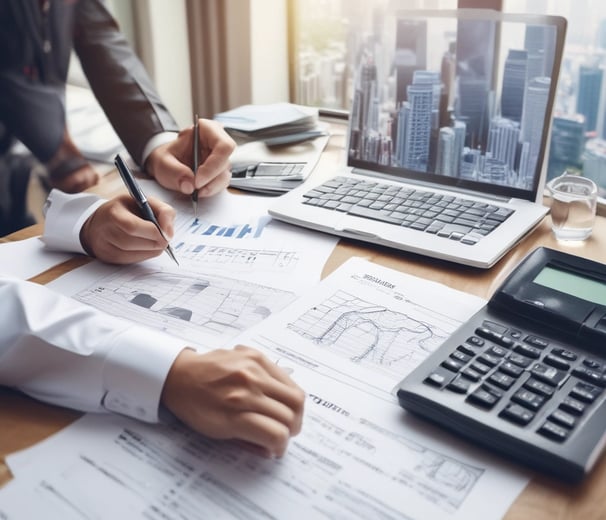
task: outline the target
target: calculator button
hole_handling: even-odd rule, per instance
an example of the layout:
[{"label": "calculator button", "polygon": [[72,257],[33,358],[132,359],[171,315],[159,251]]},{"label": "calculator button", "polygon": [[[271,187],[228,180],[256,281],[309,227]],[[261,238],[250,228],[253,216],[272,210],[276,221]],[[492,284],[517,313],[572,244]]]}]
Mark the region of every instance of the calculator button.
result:
[{"label": "calculator button", "polygon": [[517,366],[509,361],[504,362],[499,368],[500,370],[506,374],[516,378],[520,376],[524,371],[521,367]]},{"label": "calculator button", "polygon": [[465,345],[459,345],[457,348],[457,350],[466,354],[470,356],[474,356],[475,355],[475,351]]},{"label": "calculator button", "polygon": [[565,441],[568,436],[569,430],[553,423],[553,422],[548,421],[539,428],[538,433],[553,440],[561,442]]},{"label": "calculator button", "polygon": [[502,389],[507,390],[513,385],[516,380],[512,377],[505,374],[499,371],[497,371],[488,378],[488,382]]},{"label": "calculator button", "polygon": [[555,368],[546,365],[542,363],[535,363],[530,370],[531,374],[538,379],[554,386],[557,386],[566,378],[568,374]]},{"label": "calculator button", "polygon": [[601,373],[594,370],[589,369],[582,366],[579,366],[574,369],[572,373],[577,377],[585,381],[602,387],[606,387],[606,376]]},{"label": "calculator button", "polygon": [[465,380],[459,376],[458,376],[445,387],[454,392],[462,394],[466,394],[470,387],[470,382]]},{"label": "calculator button", "polygon": [[487,366],[492,367],[496,366],[500,361],[499,357],[485,353],[483,354],[477,358],[480,362]]},{"label": "calculator button", "polygon": [[509,362],[510,362],[522,368],[527,368],[532,363],[532,359],[522,355],[512,353],[509,357]]},{"label": "calculator button", "polygon": [[541,395],[548,398],[552,396],[555,392],[555,388],[550,385],[537,380],[531,377],[525,382],[523,386],[528,389]]},{"label": "calculator button", "polygon": [[575,426],[576,422],[576,418],[574,416],[559,409],[553,412],[549,417],[550,420],[561,425],[571,429]]},{"label": "calculator button", "polygon": [[592,369],[600,371],[604,369],[604,365],[596,360],[589,358],[587,358],[583,360],[583,365],[584,365],[589,368]]},{"label": "calculator button", "polygon": [[472,336],[467,339],[467,343],[468,343],[474,346],[479,347],[484,346],[485,342],[480,338],[476,336]]},{"label": "calculator button", "polygon": [[490,370],[492,368],[484,364],[477,362],[476,362],[472,364],[471,363],[470,368],[479,373],[483,375],[487,374]]},{"label": "calculator button", "polygon": [[465,399],[470,402],[489,409],[493,407],[499,401],[503,394],[499,391],[485,385],[478,388]]},{"label": "calculator button", "polygon": [[538,359],[541,354],[541,350],[532,346],[526,345],[521,343],[517,343],[513,350],[516,352],[533,359]]},{"label": "calculator button", "polygon": [[461,370],[461,369],[464,365],[464,363],[448,358],[441,363],[441,366],[453,372],[457,372]]},{"label": "calculator button", "polygon": [[521,425],[526,425],[534,418],[535,414],[527,409],[519,405],[510,403],[500,412],[499,416]]},{"label": "calculator button", "polygon": [[549,344],[549,343],[546,339],[538,337],[539,336],[529,335],[524,339],[525,343],[526,343],[542,350],[542,349],[546,348]]},{"label": "calculator button", "polygon": [[577,383],[570,392],[570,396],[586,403],[590,403],[594,402],[597,397],[601,394],[602,390],[599,388],[590,384],[584,383]]},{"label": "calculator button", "polygon": [[566,360],[556,356],[549,354],[544,357],[543,362],[548,365],[563,370],[570,370],[570,364]]},{"label": "calculator button", "polygon": [[518,330],[511,330],[509,334],[512,338],[516,339],[520,339],[522,336],[522,332]]},{"label": "calculator button", "polygon": [[498,343],[504,347],[508,348],[512,348],[515,344],[515,342],[512,338],[505,336],[503,336],[503,337],[496,341]]},{"label": "calculator button", "polygon": [[574,415],[579,416],[583,414],[586,408],[586,405],[579,401],[571,397],[567,397],[560,403],[559,408]]},{"label": "calculator button", "polygon": [[450,354],[450,358],[451,358],[464,364],[465,364],[470,360],[472,359],[473,355],[468,355],[460,351],[456,350]]},{"label": "calculator button", "polygon": [[478,382],[481,378],[481,374],[469,367],[468,367],[461,371],[461,375],[466,378],[474,382]]},{"label": "calculator button", "polygon": [[554,348],[553,350],[552,348],[552,353],[560,357],[569,361],[575,361],[578,357],[575,353],[565,349],[559,348]]},{"label": "calculator button", "polygon": [[500,346],[493,345],[493,346],[488,349],[487,352],[490,355],[501,357],[505,356],[507,354],[508,350]]},{"label": "calculator button", "polygon": [[541,408],[545,401],[544,397],[537,394],[528,390],[522,388],[517,391],[511,398],[511,400],[533,411],[536,411]]},{"label": "calculator button", "polygon": [[439,387],[441,387],[447,382],[447,378],[442,374],[435,372],[433,372],[425,378],[423,382],[432,386]]}]

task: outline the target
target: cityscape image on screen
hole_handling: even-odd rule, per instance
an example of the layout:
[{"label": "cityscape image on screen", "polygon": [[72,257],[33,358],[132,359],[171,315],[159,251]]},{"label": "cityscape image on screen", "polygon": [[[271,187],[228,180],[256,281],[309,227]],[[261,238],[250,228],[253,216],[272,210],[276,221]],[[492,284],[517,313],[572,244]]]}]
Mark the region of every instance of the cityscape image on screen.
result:
[{"label": "cityscape image on screen", "polygon": [[373,23],[375,29],[359,50],[354,78],[348,153],[354,164],[367,163],[369,168],[379,164],[386,171],[404,170],[452,178],[453,182],[472,181],[526,190],[536,189],[537,178],[540,173],[542,148],[545,144],[544,127],[553,97],[551,80],[554,70],[556,26],[505,21],[463,19],[435,16],[399,16],[390,20]]}]

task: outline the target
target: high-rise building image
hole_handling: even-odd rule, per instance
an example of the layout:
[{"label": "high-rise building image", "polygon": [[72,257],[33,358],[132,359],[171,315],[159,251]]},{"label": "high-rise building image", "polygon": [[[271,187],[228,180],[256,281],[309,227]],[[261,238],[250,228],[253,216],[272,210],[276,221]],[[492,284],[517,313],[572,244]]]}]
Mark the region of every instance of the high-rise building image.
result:
[{"label": "high-rise building image", "polygon": [[457,25],[456,56],[457,64],[457,100],[455,104],[456,119],[464,121],[467,126],[466,147],[485,149],[490,115],[490,98],[494,69],[494,55],[492,51],[496,45],[495,23],[487,21],[458,20]]},{"label": "high-rise building image", "polygon": [[520,186],[526,186],[531,182],[534,175],[539,155],[550,88],[551,81],[549,77],[536,77],[529,81],[524,98],[524,105],[521,126],[521,134],[520,138],[521,142],[528,145],[528,161],[523,170],[521,165],[519,171],[519,181]]},{"label": "high-rise building image", "polygon": [[501,116],[520,123],[522,114],[523,102],[527,78],[528,58],[528,54],[526,50],[516,50],[510,49],[505,63],[502,87],[501,102]]},{"label": "high-rise building image", "polygon": [[[546,111],[552,86],[549,76],[539,76],[529,79],[529,57],[531,53],[546,60],[539,43],[547,40],[545,34],[536,28],[529,32],[517,28],[509,32],[516,37],[503,38],[504,26],[497,27],[493,21],[452,19],[443,25],[397,23],[397,31],[410,30],[407,39],[382,34],[380,39],[368,35],[359,54],[359,64],[354,82],[349,153],[353,159],[386,167],[508,187],[524,190],[530,190],[535,182],[546,117]],[[443,43],[432,51],[428,43],[419,40],[421,34]],[[427,64],[427,68],[405,68],[416,61]],[[402,61],[405,40],[410,61]],[[426,58],[418,59],[412,55],[426,52]],[[386,58],[385,53],[391,53],[392,66]],[[404,77],[409,82],[402,93]]]},{"label": "high-rise building image", "polygon": [[394,59],[394,64],[396,72],[396,104],[400,104],[406,100],[406,89],[413,81],[413,75],[416,70],[425,70],[427,67],[427,25],[425,21],[421,20],[413,20],[401,19],[397,21],[396,42],[396,47]]},{"label": "high-rise building image", "polygon": [[577,97],[577,112],[585,117],[586,131],[591,132],[597,129],[598,112],[600,104],[600,98],[602,86],[603,70],[597,67],[589,67],[582,64],[579,70],[578,92]]},{"label": "high-rise building image", "polygon": [[585,117],[579,114],[568,115],[556,114],[553,118],[552,123],[550,151],[548,170],[548,180],[562,174],[569,169],[581,170],[583,166],[582,156],[585,145]]}]

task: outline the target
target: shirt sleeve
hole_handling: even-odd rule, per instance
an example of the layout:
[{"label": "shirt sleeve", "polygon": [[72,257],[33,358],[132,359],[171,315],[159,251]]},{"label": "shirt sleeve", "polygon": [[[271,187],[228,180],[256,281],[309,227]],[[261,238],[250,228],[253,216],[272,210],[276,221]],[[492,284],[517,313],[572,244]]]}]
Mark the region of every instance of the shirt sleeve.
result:
[{"label": "shirt sleeve", "polygon": [[149,422],[158,421],[161,392],[167,375],[177,355],[186,347],[183,341],[153,330],[138,326],[58,294],[42,286],[0,275],[0,296],[4,309],[0,316],[0,384],[18,389],[39,400],[77,410],[94,412],[111,411]]},{"label": "shirt sleeve", "polygon": [[67,194],[58,190],[51,190],[44,207],[45,219],[45,226],[42,240],[49,249],[86,254],[80,240],[80,232],[83,225],[90,215],[100,206],[107,201],[96,195],[84,193],[76,194]]}]

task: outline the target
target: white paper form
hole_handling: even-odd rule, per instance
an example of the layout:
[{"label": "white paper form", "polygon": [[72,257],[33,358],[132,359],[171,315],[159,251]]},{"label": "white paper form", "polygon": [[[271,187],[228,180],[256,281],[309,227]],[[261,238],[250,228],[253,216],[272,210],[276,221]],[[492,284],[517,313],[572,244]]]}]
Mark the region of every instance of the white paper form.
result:
[{"label": "white paper form", "polygon": [[300,366],[292,374],[308,392],[303,432],[291,440],[286,456],[278,460],[264,459],[248,453],[230,443],[209,440],[177,425],[151,426],[125,418],[89,415],[30,450],[28,459],[35,462],[16,471],[16,480],[0,491],[0,518],[60,518],[64,520],[87,518],[172,519],[240,518],[253,519],[367,518],[437,519],[500,518],[527,481],[518,471],[473,450],[459,441],[415,419],[397,406],[341,385],[335,387],[331,382]]}]

